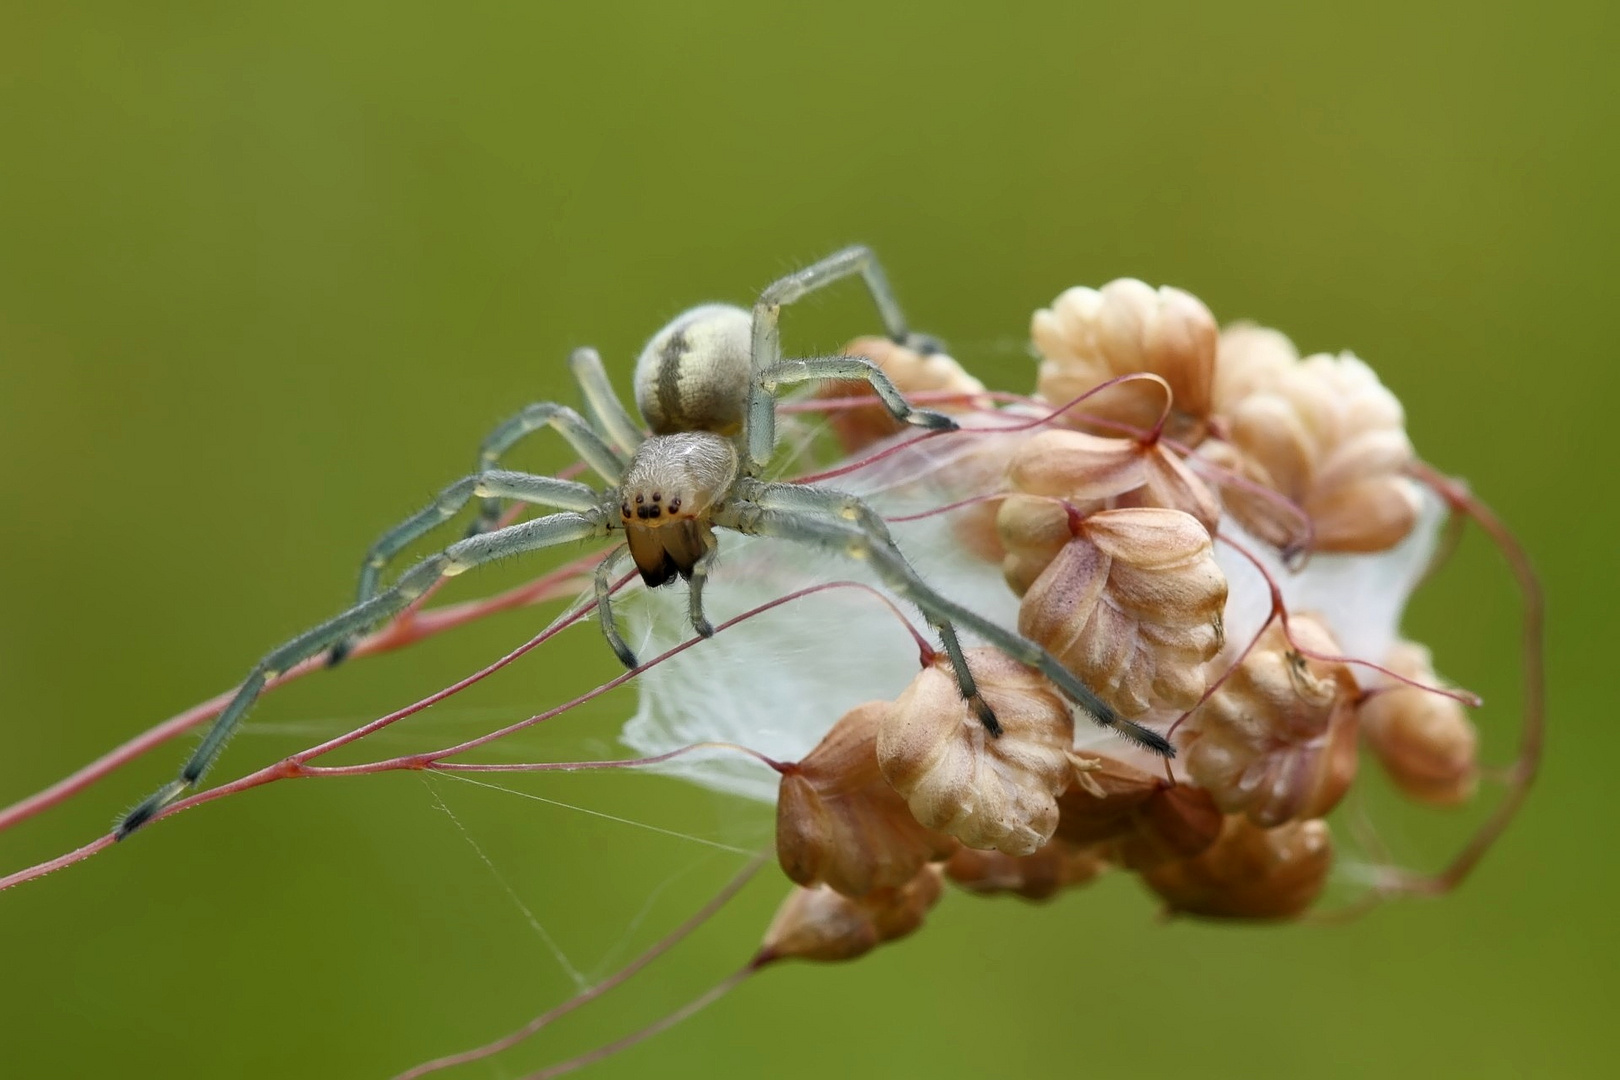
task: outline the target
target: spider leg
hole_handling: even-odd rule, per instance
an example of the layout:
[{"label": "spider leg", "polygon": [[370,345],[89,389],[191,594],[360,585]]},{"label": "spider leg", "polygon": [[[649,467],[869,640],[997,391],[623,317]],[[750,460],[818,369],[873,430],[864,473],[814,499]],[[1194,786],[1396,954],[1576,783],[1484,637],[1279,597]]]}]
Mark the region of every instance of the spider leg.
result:
[{"label": "spider leg", "polygon": [[[743,533],[781,538],[841,553],[868,564],[899,595],[917,605],[936,627],[944,623],[966,627],[1011,657],[1040,671],[1095,722],[1162,756],[1174,757],[1173,746],[1159,733],[1119,716],[1077,677],[1042,647],[949,599],[927,584],[892,543],[887,543],[862,526],[801,511],[770,509],[759,504],[740,501],[728,504],[716,517],[716,523]],[[954,665],[965,665],[958,649],[953,650],[947,637],[947,651]],[[994,735],[996,730],[988,721],[985,725]]]},{"label": "spider leg", "polygon": [[[516,415],[498,426],[481,444],[477,470],[482,473],[494,470],[501,455],[526,436],[546,427],[554,428],[592,469],[610,484],[618,484],[628,460],[616,450],[573,409],[557,403],[546,402],[529,405]],[[501,515],[499,499],[487,498],[472,532],[489,531]]]},{"label": "spider leg", "polygon": [[614,448],[627,458],[646,437],[640,425],[625,408],[616,393],[596,350],[588,347],[574,349],[569,358],[569,366],[582,392],[589,416],[597,429],[607,435]]},{"label": "spider leg", "polygon": [[689,620],[695,632],[701,637],[708,638],[714,636],[715,628],[703,613],[702,592],[712,569],[718,553],[718,546],[711,531],[703,529],[701,538],[706,546],[704,552],[694,563],[688,579],[689,593]]},{"label": "spider leg", "polygon": [[761,372],[757,381],[773,399],[782,388],[804,382],[824,379],[859,380],[867,382],[896,419],[913,426],[934,430],[954,430],[958,425],[954,419],[942,413],[913,408],[900,393],[888,376],[866,358],[839,355],[822,357],[798,358],[781,361]]},{"label": "spider leg", "polygon": [[283,672],[346,637],[397,614],[439,580],[496,559],[607,534],[610,526],[606,514],[600,510],[585,514],[566,512],[524,522],[497,531],[465,539],[411,567],[392,587],[297,636],[267,654],[253,668],[178,775],[126,815],[115,830],[117,839],[125,838],[196,785],[221,753],[226,743],[266,685]]},{"label": "spider leg", "polygon": [[893,544],[885,519],[860,497],[831,488],[787,482],[767,482],[745,477],[737,480],[736,497],[765,509],[808,513],[819,517],[840,519],[857,525],[884,541]]},{"label": "spider leg", "polygon": [[[870,249],[858,245],[843,249],[812,265],[776,281],[765,289],[753,309],[751,362],[752,378],[749,394],[746,440],[750,463],[756,471],[764,467],[774,448],[774,393],[761,382],[762,375],[781,364],[779,327],[780,309],[814,291],[856,274],[862,277],[892,340],[931,351],[938,347],[931,340],[912,335],[883,270]],[[898,400],[905,408],[895,416],[905,421],[912,412],[887,378],[867,363],[866,369],[877,377],[855,372],[845,375],[813,375],[805,378],[848,377],[867,379],[887,404]]]},{"label": "spider leg", "polygon": [[622,545],[613,549],[597,566],[594,577],[594,595],[602,633],[625,668],[635,669],[639,662],[633,650],[628,647],[618,629],[611,605],[612,573],[628,549]]},{"label": "spider leg", "polygon": [[[356,604],[363,604],[377,593],[380,575],[389,562],[410,543],[455,515],[473,498],[512,499],[549,508],[587,512],[601,505],[602,496],[586,485],[572,481],[508,471],[491,471],[461,479],[443,490],[432,504],[385,532],[368,550],[361,567]],[[346,656],[353,643],[352,635],[333,645],[328,662],[335,665]]]}]

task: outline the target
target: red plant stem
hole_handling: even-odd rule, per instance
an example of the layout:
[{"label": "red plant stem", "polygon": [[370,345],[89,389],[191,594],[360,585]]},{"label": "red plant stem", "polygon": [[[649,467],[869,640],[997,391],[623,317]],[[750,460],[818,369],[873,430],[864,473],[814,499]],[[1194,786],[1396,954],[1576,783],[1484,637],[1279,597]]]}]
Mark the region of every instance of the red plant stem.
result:
[{"label": "red plant stem", "polygon": [[393,1080],[413,1080],[437,1071],[485,1059],[517,1045],[569,1013],[599,998],[631,978],[693,933],[742,890],[765,864],[766,856],[762,854],[755,857],[709,901],[667,935],[618,971],[559,1005],[537,1016],[517,1030],[477,1048],[425,1062],[397,1075]]},{"label": "red plant stem", "polygon": [[[486,599],[445,606],[399,619],[361,640],[349,658],[353,660],[404,648],[446,631],[498,612],[578,593],[589,585],[589,579],[578,576],[600,560],[599,553],[575,561],[526,584]],[[1,832],[64,801],[156,747],[216,717],[236,693],[235,687],[159,723],[44,789],[0,810]],[[299,664],[266,685],[264,694],[325,667],[324,659],[317,657]]]},{"label": "red plant stem", "polygon": [[[586,607],[552,624],[549,628],[485,668],[432,695],[327,742],[284,759],[232,781],[182,799],[163,809],[152,819],[152,823],[197,806],[279,780],[323,776],[355,776],[401,769],[422,770],[432,767],[440,759],[463,753],[550,719],[625,683],[636,675],[698,644],[704,638],[694,637],[671,648],[659,656],[559,706],[480,737],[433,752],[402,756],[357,766],[325,767],[307,765],[309,760],[383,728],[444,699],[492,674],[586,615],[592,608]],[[94,855],[111,843],[111,834],[58,858],[20,870],[0,879],[0,892]],[[772,609],[811,594],[835,588],[854,587],[876,592],[862,583],[841,581],[806,587],[760,605],[716,626],[717,633]]]},{"label": "red plant stem", "polygon": [[1290,649],[1301,656],[1320,662],[1359,666],[1375,671],[1393,680],[1425,692],[1452,699],[1471,707],[1480,707],[1484,702],[1478,695],[1464,689],[1428,684],[1396,672],[1379,663],[1347,655],[1322,653],[1301,646],[1293,636],[1288,612],[1282,601],[1279,589],[1257,557],[1245,547],[1222,533],[1221,540],[1251,563],[1264,577],[1271,591],[1273,608],[1271,617],[1281,620]]},{"label": "red plant stem", "polygon": [[707,1007],[760,969],[751,963],[729,976],[697,998],[662,1018],[631,1034],[588,1052],[525,1076],[522,1080],[546,1080],[569,1073],[617,1054],[667,1030]]},{"label": "red plant stem", "polygon": [[1412,464],[1410,472],[1446,500],[1451,507],[1477,523],[1503,554],[1519,587],[1523,606],[1521,633],[1523,672],[1522,707],[1524,712],[1518,755],[1508,775],[1507,788],[1500,803],[1449,865],[1437,874],[1426,876],[1406,874],[1397,883],[1398,891],[1438,896],[1461,884],[1517,813],[1537,775],[1544,746],[1545,710],[1544,600],[1539,581],[1523,547],[1494,513],[1459,482],[1443,475],[1423,461]]},{"label": "red plant stem", "polygon": [[[617,759],[577,762],[495,763],[465,763],[434,760],[424,767],[433,771],[494,773],[507,772],[570,772],[625,767],[642,767],[662,763],[701,749],[725,749],[756,758],[763,764],[779,772],[790,767],[742,744],[716,740],[706,740],[660,754],[638,759]],[[323,767],[314,767],[318,775],[341,774],[342,767]]]},{"label": "red plant stem", "polygon": [[[1147,373],[1131,373],[1105,381],[1057,408],[1037,417],[1022,419],[1002,426],[975,428],[958,428],[955,432],[939,430],[931,431],[912,439],[888,445],[882,449],[851,462],[830,469],[796,478],[795,483],[813,484],[859,471],[928,439],[956,434],[1008,433],[1031,429],[1045,425],[1076,405],[1108,388],[1127,382],[1145,379],[1163,383],[1161,377]],[[993,400],[1031,401],[1016,395],[990,394]],[[1140,438],[1151,438],[1152,434],[1138,432]]]},{"label": "red plant stem", "polygon": [[[455,756],[479,748],[555,717],[621,686],[646,670],[696,646],[705,639],[693,636],[633,669],[629,670],[566,702],[543,712],[467,741],[426,754],[406,755],[353,767],[325,767],[309,770],[307,774],[345,770],[342,775],[359,775],[365,772],[381,772],[396,769],[425,769],[439,759]],[[811,594],[836,588],[859,588],[885,598],[862,582],[836,581],[803,588],[767,602],[716,625],[716,634],[772,609]],[[169,808],[176,811],[187,804],[183,801]]]}]

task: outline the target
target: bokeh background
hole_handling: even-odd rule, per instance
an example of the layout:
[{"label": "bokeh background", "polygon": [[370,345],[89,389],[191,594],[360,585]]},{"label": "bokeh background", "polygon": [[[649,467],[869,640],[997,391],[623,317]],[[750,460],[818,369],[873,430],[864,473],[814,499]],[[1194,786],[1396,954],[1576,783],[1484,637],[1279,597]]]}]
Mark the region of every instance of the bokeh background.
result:
[{"label": "bokeh background", "polygon": [[[0,25],[0,802],[30,793],[149,724],[232,683],[265,648],[341,604],[368,540],[470,465],[477,438],[522,402],[568,394],[562,360],[572,345],[596,343],[622,379],[642,339],[696,300],[746,300],[773,277],[853,240],[876,246],[913,317],[994,385],[1028,388],[1027,315],[1066,286],[1131,275],[1192,289],[1224,320],[1249,317],[1285,328],[1305,350],[1355,348],[1403,398],[1420,452],[1469,480],[1520,531],[1550,593],[1551,741],[1542,781],[1526,812],[1465,888],[1442,901],[1397,903],[1343,928],[1164,925],[1132,879],[1110,880],[1042,907],[950,897],[919,936],[848,966],[776,970],[595,1075],[1583,1076],[1612,1069],[1614,650],[1617,152],[1616,8],[1611,4],[1040,4],[890,5],[322,3],[6,4]],[[748,849],[769,838],[769,811],[659,778],[611,776],[511,780],[519,795],[396,773],[373,779],[277,785],[162,824],[122,848],[0,897],[0,1071],[9,1076],[378,1076],[504,1032],[574,988],[535,923],[585,976],[599,976],[685,915],[743,861],[733,853],[522,797],[538,796]],[[233,775],[435,689],[525,638],[548,613],[531,610],[304,683],[267,701],[218,774]],[[1475,538],[1419,600],[1408,623],[1450,676],[1484,693],[1487,753],[1507,757],[1517,723],[1517,600],[1498,557]],[[515,1076],[647,1022],[703,989],[749,954],[785,885],[773,870],[708,929],[629,987],[475,1076]],[[612,658],[589,629],[563,640],[414,727],[430,745],[535,711],[614,672]],[[6,871],[86,841],[178,764],[179,743],[0,840]],[[622,692],[521,743],[513,756],[605,754],[634,700]],[[832,348],[872,321],[851,289],[790,316],[799,345]],[[1402,811],[1385,825],[1392,844],[1432,862],[1470,819]],[[538,444],[522,460],[549,469],[566,455]]]}]

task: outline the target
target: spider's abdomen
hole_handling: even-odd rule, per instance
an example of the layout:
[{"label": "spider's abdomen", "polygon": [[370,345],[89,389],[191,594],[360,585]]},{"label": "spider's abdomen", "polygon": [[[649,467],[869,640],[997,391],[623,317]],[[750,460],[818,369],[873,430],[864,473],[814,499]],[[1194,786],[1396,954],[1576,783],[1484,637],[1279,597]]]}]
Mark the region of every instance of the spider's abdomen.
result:
[{"label": "spider's abdomen", "polygon": [[741,431],[747,406],[751,361],[752,316],[748,311],[729,305],[713,304],[696,307],[677,317],[650,340],[637,361],[634,379],[636,401],[654,436],[689,431],[711,432],[730,437]]}]

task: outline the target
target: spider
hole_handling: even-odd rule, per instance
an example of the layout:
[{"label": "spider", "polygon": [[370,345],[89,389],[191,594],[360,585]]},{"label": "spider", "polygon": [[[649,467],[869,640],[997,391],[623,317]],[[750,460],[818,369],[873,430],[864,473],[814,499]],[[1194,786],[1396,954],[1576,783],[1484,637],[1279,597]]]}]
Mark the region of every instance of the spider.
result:
[{"label": "spider", "polygon": [[[938,633],[963,697],[992,738],[1001,728],[978,692],[954,628],[959,624],[1047,677],[1094,721],[1166,757],[1175,753],[1163,735],[1122,718],[1040,646],[952,601],[924,582],[895,544],[881,516],[854,495],[816,486],[760,479],[775,446],[775,401],[782,389],[821,379],[864,380],[897,420],[930,431],[953,431],[957,424],[944,414],[912,408],[887,376],[866,359],[844,355],[782,359],[778,327],[781,308],[842,279],[861,276],[893,341],[926,351],[938,350],[933,340],[911,333],[879,263],[865,246],[851,246],[768,286],[750,311],[730,305],[708,304],[685,311],[653,336],[638,358],[634,376],[636,402],[648,429],[645,433],[618,399],[596,350],[581,347],[570,356],[570,367],[594,422],[556,402],[532,404],[494,430],[482,443],[477,472],[445,488],[432,504],[383,534],[367,552],[354,605],[273,650],[256,664],[178,775],[122,818],[115,835],[122,840],[198,784],[267,683],[292,666],[324,651],[336,664],[360,634],[403,610],[439,580],[505,557],[622,532],[626,539],[596,567],[594,587],[602,632],[621,662],[634,669],[638,661],[616,628],[609,600],[613,570],[628,551],[647,587],[659,587],[680,576],[688,582],[690,623],[701,637],[715,633],[703,612],[702,593],[718,551],[715,528],[812,545],[867,562],[895,593],[914,604]],[[499,457],[521,439],[548,426],[559,433],[606,485],[601,491],[576,481],[498,469]],[[381,574],[394,555],[476,499],[482,503],[472,534],[411,567],[388,588],[379,589]],[[496,529],[502,499],[549,507],[556,513]]]}]

